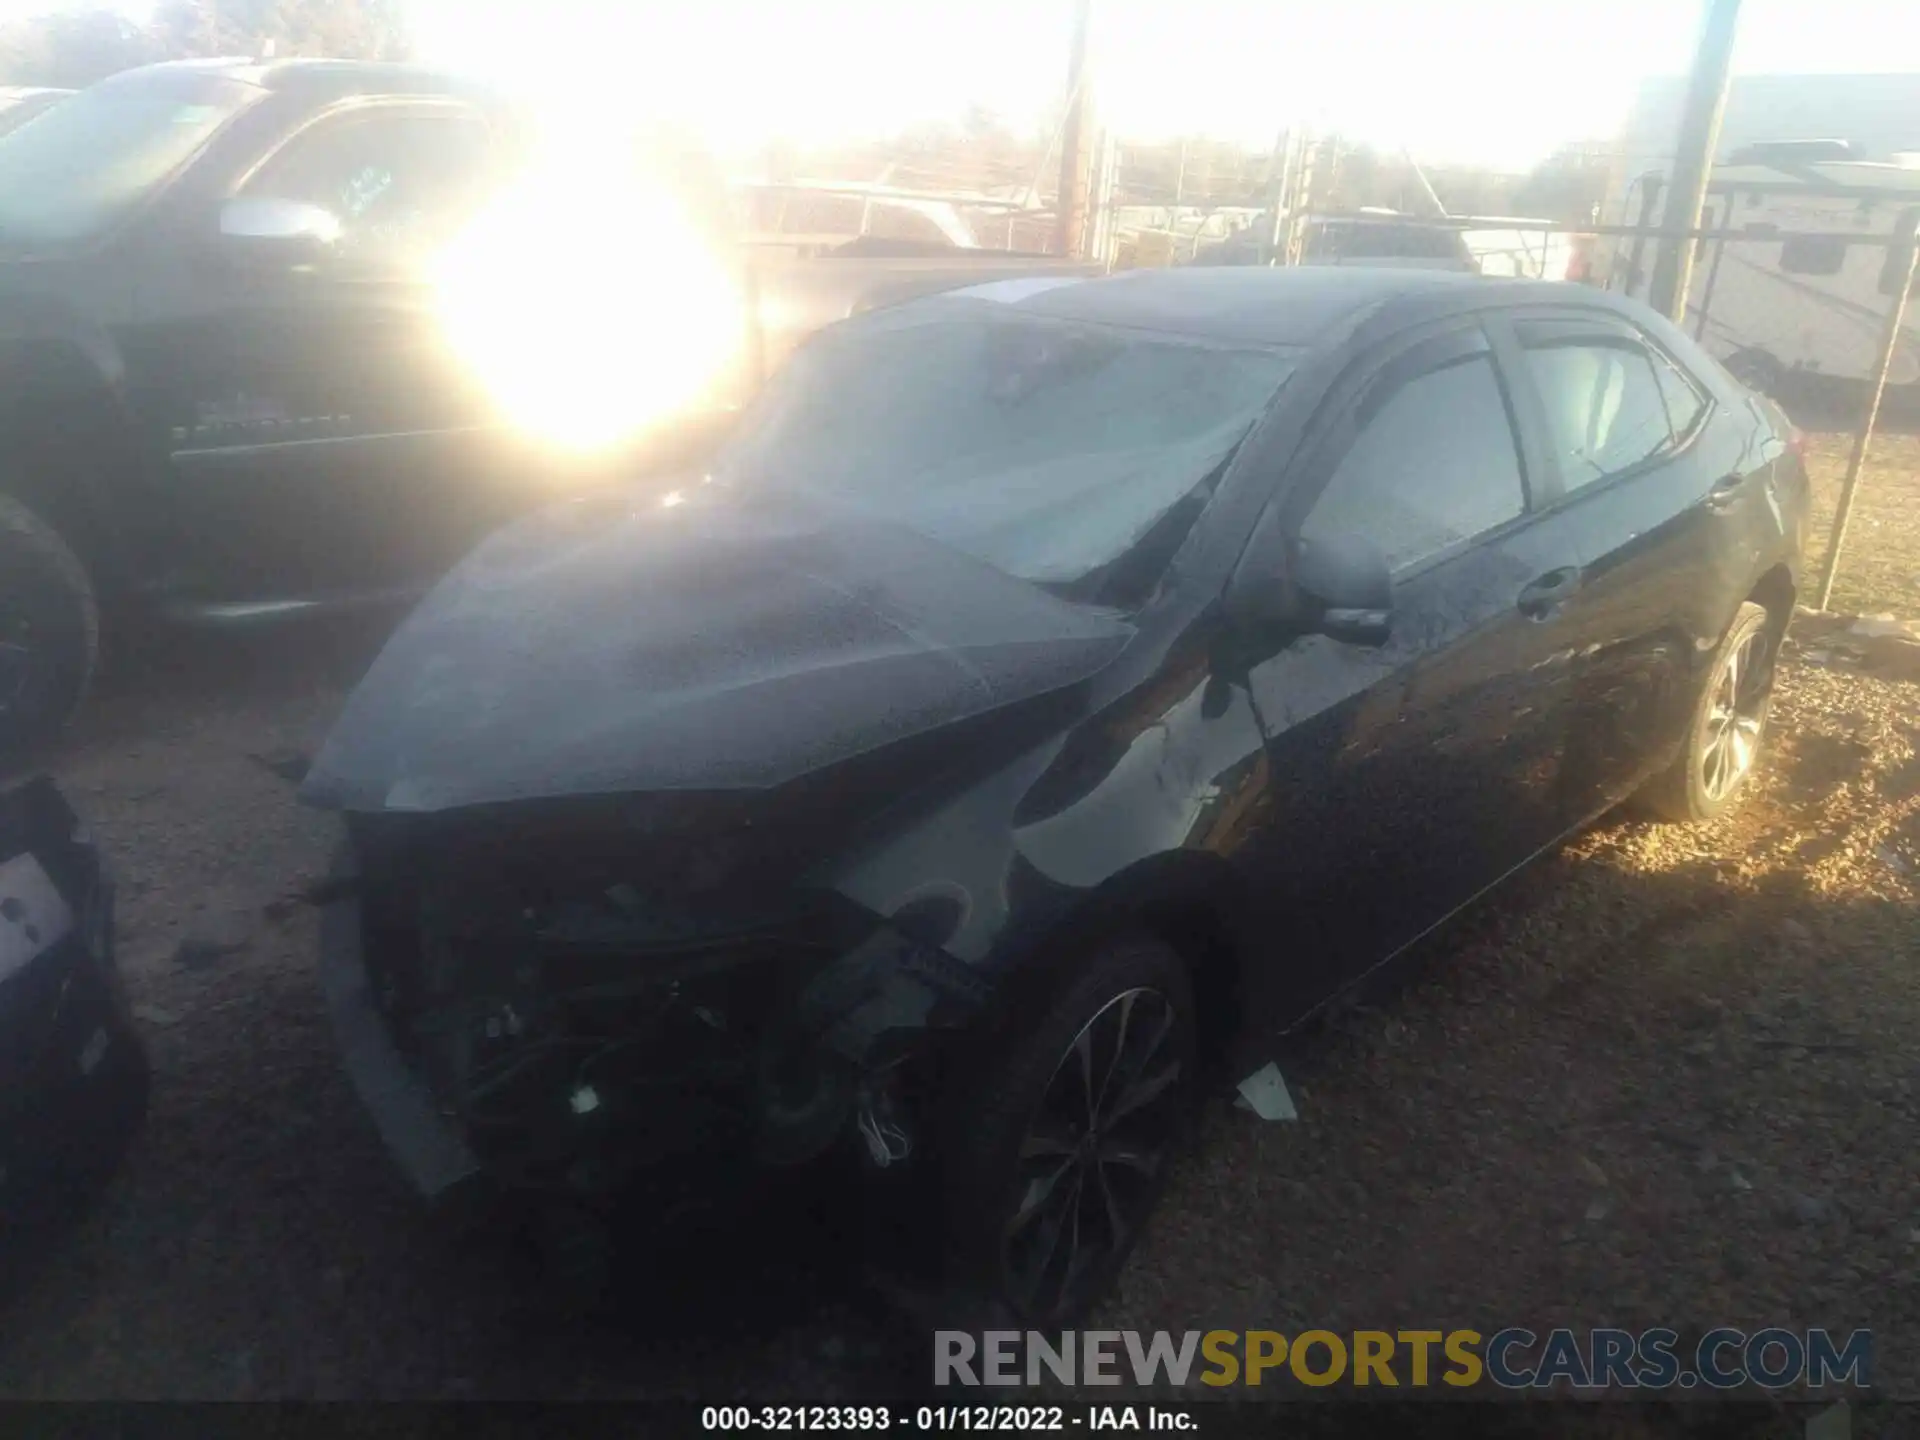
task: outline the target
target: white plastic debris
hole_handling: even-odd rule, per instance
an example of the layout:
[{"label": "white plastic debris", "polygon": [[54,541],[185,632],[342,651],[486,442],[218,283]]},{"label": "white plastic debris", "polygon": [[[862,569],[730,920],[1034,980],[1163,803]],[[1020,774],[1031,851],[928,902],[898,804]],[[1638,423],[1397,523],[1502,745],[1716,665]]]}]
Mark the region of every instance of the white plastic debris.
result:
[{"label": "white plastic debris", "polygon": [[1272,1122],[1298,1120],[1297,1108],[1277,1064],[1270,1063],[1243,1079],[1237,1086],[1240,1098],[1238,1103],[1251,1110],[1262,1120]]},{"label": "white plastic debris", "polygon": [[577,1115],[586,1115],[599,1108],[601,1101],[596,1089],[591,1085],[582,1085],[574,1090],[570,1098],[571,1110]]},{"label": "white plastic debris", "polygon": [[1864,638],[1888,637],[1911,640],[1920,640],[1920,635],[1907,623],[1888,613],[1859,617],[1849,628],[1848,633]]},{"label": "white plastic debris", "polygon": [[78,1057],[79,1071],[84,1076],[91,1075],[104,1057],[110,1045],[109,1037],[103,1028],[96,1028]]}]

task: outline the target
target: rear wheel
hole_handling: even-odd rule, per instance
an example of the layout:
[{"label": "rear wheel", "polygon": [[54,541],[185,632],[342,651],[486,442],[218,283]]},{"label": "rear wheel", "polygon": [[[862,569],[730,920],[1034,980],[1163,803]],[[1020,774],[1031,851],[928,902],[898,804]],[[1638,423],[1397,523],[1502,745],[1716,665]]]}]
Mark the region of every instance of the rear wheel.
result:
[{"label": "rear wheel", "polygon": [[1649,785],[1642,798],[1646,808],[1660,817],[1682,823],[1703,823],[1718,817],[1740,797],[1759,760],[1771,703],[1775,663],[1775,634],[1767,610],[1754,602],[1743,603],[1714,657],[1707,682],[1691,720],[1685,745],[1671,768]]},{"label": "rear wheel", "polygon": [[993,1299],[1031,1323],[1064,1323],[1083,1313],[1112,1285],[1159,1198],[1172,1158],[1190,1123],[1195,1056],[1194,1002],[1186,965],[1171,948],[1141,937],[1098,947],[1075,968],[1035,1019],[998,1049],[962,1096],[949,1130],[950,1231],[960,1263]]},{"label": "rear wheel", "polygon": [[0,765],[29,757],[60,730],[84,697],[97,662],[98,614],[93,590],[83,566],[59,536],[20,503],[0,495]]}]

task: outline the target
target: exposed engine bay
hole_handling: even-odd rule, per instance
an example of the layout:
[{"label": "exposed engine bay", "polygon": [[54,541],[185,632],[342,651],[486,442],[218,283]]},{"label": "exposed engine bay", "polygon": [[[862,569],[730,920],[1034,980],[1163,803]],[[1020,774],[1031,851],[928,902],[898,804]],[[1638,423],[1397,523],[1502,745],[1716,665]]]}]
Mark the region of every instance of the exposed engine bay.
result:
[{"label": "exposed engine bay", "polygon": [[[393,1044],[484,1173],[511,1188],[590,1196],[705,1182],[715,1168],[800,1165],[846,1145],[881,1169],[906,1161],[914,1149],[918,1098],[938,1057],[938,1035],[965,1022],[987,999],[979,977],[901,924],[885,924],[843,896],[768,873],[792,870],[792,848],[745,825],[714,824],[719,805],[654,805],[650,829],[616,807],[557,820],[511,808],[485,823],[468,816],[353,817],[360,942],[368,993]],[[709,811],[706,825],[686,829],[696,810]]]}]

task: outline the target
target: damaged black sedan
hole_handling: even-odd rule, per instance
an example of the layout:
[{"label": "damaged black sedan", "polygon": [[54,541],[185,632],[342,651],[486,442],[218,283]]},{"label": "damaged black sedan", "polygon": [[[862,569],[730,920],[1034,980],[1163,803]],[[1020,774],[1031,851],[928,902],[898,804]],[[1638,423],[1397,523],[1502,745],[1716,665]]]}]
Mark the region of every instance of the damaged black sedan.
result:
[{"label": "damaged black sedan", "polygon": [[665,492],[576,502],[513,526],[474,553],[397,633],[351,700],[305,784],[308,800],[345,813],[355,882],[328,914],[324,973],[350,1071],[399,1161],[429,1195],[485,1177],[578,1202],[640,1190],[669,1206],[708,1186],[837,1154],[926,1177],[956,1276],[1037,1321],[1081,1310],[1117,1272],[1156,1199],[1204,1067],[1238,1077],[1263,1064],[1273,1040],[1557,839],[1635,793],[1679,819],[1705,819],[1732,801],[1755,763],[1777,646],[1797,582],[1806,482],[1786,424],[1656,315],[1579,287],[1493,283],[1429,272],[1214,270],[1003,282],[856,318],[808,343],[706,471]]}]

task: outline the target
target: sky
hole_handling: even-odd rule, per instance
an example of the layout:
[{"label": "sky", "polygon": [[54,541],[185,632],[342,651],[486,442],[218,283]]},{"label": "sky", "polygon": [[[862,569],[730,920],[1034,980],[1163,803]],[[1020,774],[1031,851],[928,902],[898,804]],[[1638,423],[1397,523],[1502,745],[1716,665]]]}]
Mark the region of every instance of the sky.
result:
[{"label": "sky", "polygon": [[[1686,69],[1700,22],[1695,0],[1093,0],[1094,98],[1104,122],[1129,139],[1196,133],[1261,145],[1298,119],[1430,161],[1524,167],[1566,140],[1616,136],[1640,79]],[[875,133],[984,105],[1024,130],[1048,127],[1061,106],[1074,0],[627,0],[404,0],[422,57],[583,104],[608,95],[699,126],[722,148],[748,148],[779,134],[804,143]],[[1913,71],[1920,85],[1920,4],[1880,0],[1745,0],[1736,68],[1743,73]],[[44,9],[55,0],[0,0],[0,15]],[[121,0],[135,14],[144,0]]]}]

